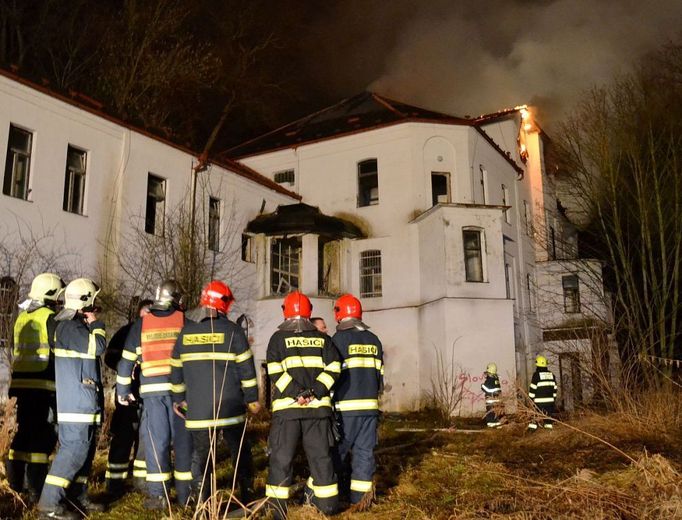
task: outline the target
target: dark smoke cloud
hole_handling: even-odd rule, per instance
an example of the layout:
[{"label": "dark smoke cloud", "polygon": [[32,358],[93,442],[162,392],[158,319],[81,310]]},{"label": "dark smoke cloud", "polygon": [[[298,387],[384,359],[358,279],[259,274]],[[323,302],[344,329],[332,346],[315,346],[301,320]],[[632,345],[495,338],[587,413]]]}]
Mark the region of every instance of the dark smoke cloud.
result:
[{"label": "dark smoke cloud", "polygon": [[459,115],[477,115],[525,103],[539,105],[544,123],[565,115],[584,89],[606,83],[618,74],[626,72],[646,53],[679,38],[682,25],[682,0],[563,0],[549,1],[517,0],[471,1],[439,0],[347,0],[339,3],[315,2],[321,9],[314,15],[302,45],[310,83],[331,97],[340,98],[368,88],[394,98]]}]

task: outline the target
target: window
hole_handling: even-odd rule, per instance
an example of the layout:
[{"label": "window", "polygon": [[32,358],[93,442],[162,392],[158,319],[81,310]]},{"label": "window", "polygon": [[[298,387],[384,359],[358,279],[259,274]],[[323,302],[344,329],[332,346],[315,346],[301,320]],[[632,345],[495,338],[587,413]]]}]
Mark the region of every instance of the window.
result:
[{"label": "window", "polygon": [[213,197],[209,197],[208,233],[208,245],[209,249],[216,252],[220,250],[220,236],[221,204],[220,199]]},{"label": "window", "polygon": [[164,232],[165,209],[166,187],[166,180],[150,173],[148,177],[145,222],[145,230],[147,233],[154,234],[158,236],[163,236]]},{"label": "window", "polygon": [[376,159],[369,159],[358,163],[358,206],[360,207],[379,204],[378,181],[378,171]]},{"label": "window", "polygon": [[10,348],[13,337],[13,332],[14,310],[16,306],[16,302],[19,296],[18,293],[19,288],[13,278],[8,276],[3,276],[0,280],[0,348]]},{"label": "window", "polygon": [[528,299],[528,309],[530,312],[534,311],[534,299],[533,280],[531,274],[526,274],[526,283]]},{"label": "window", "polygon": [[550,260],[555,260],[557,256],[556,253],[556,236],[555,229],[551,224],[549,227],[548,254]]},{"label": "window", "polygon": [[487,170],[482,166],[484,165],[479,165],[480,176],[480,180],[482,195],[482,204],[486,204],[489,199],[488,194],[488,175]]},{"label": "window", "polygon": [[280,184],[285,183],[289,183],[293,184],[295,181],[295,173],[293,169],[289,169],[274,173],[274,181]]},{"label": "window", "polygon": [[340,259],[340,244],[338,240],[331,240],[320,236],[318,239],[318,293],[321,295],[333,295],[340,294],[340,276],[341,272]]},{"label": "window", "polygon": [[465,273],[467,282],[484,282],[483,267],[482,231],[477,229],[463,229],[464,256],[465,262]]},{"label": "window", "polygon": [[512,267],[509,263],[505,263],[505,276],[506,298],[509,299],[513,299],[513,284],[512,280],[513,274]]},{"label": "window", "polygon": [[528,236],[532,236],[533,231],[532,212],[530,205],[527,201],[523,201],[524,209],[524,218],[526,230]]},{"label": "window", "polygon": [[241,247],[241,257],[242,261],[251,263],[255,263],[254,241],[251,236],[246,234],[242,234]]},{"label": "window", "polygon": [[29,179],[30,163],[32,143],[32,133],[10,124],[10,126],[3,189],[5,195],[27,200],[29,192]]},{"label": "window", "polygon": [[579,280],[576,274],[564,276],[562,278],[562,282],[564,297],[564,309],[566,313],[579,313],[581,309],[579,289]]},{"label": "window", "polygon": [[[509,190],[506,185],[502,184],[501,188],[502,188],[502,206],[508,206],[510,202],[509,194]],[[506,223],[511,224],[511,209],[504,209],[504,218]]]},{"label": "window", "polygon": [[368,250],[360,253],[360,297],[378,297],[382,296],[382,277],[381,254],[381,250]]},{"label": "window", "polygon": [[271,294],[284,294],[290,292],[299,288],[300,268],[300,260],[302,248],[300,236],[291,238],[283,238],[279,239],[273,238],[271,244]]},{"label": "window", "polygon": [[82,215],[83,211],[85,187],[86,169],[86,152],[68,145],[67,154],[63,200],[63,210],[69,212]]},{"label": "window", "polygon": [[450,174],[447,172],[432,172],[431,175],[432,201],[432,205],[434,206],[440,203],[450,203]]}]

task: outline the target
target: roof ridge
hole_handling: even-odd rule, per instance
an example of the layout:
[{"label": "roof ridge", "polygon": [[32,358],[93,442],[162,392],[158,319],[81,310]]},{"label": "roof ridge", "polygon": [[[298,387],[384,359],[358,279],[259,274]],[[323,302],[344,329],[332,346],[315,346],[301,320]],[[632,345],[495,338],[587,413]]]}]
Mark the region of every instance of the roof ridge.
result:
[{"label": "roof ridge", "polygon": [[390,98],[385,98],[379,94],[369,91],[370,94],[374,100],[386,108],[402,117],[407,117],[407,114],[400,111],[391,104],[391,102],[396,102],[393,100],[388,99]]}]

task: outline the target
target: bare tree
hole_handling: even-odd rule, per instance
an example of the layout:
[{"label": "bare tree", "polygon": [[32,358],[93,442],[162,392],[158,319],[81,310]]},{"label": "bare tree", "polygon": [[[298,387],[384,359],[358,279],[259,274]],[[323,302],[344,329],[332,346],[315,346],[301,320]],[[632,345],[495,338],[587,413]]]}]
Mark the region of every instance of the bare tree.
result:
[{"label": "bare tree", "polygon": [[[609,86],[591,91],[570,119],[563,124],[558,144],[558,156],[563,167],[571,174],[569,190],[575,205],[574,211],[586,222],[584,230],[590,238],[594,252],[607,262],[612,281],[618,338],[626,353],[673,357],[680,339],[682,275],[682,222],[679,217],[682,210],[682,81],[682,46],[671,45],[656,53],[634,74],[620,78]],[[645,370],[651,382],[662,382],[657,374]]]}]

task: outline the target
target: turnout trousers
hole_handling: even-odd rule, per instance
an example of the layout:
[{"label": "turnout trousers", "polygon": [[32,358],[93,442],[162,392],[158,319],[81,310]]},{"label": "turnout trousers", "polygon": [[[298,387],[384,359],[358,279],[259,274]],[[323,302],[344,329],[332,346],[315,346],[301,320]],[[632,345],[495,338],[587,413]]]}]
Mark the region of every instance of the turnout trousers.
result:
[{"label": "turnout trousers", "polygon": [[[374,450],[378,442],[378,415],[365,415],[351,416],[341,413],[337,415],[341,431],[341,440],[338,446],[337,470],[340,481],[343,487],[342,492],[350,491],[350,501],[354,504],[358,503],[368,493],[372,490],[372,480],[376,468]],[[350,466],[346,461],[350,455]]]},{"label": "turnout trousers", "polygon": [[492,399],[486,399],[486,413],[484,419],[488,428],[495,428],[501,426],[502,423],[500,421],[501,417],[498,413],[500,400]]},{"label": "turnout trousers", "polygon": [[110,435],[111,439],[106,472],[106,486],[108,491],[116,496],[124,492],[124,484],[130,473],[130,455],[132,449],[134,458],[133,467],[133,477],[146,479],[146,468],[144,450],[144,444],[141,440],[139,433],[141,408],[133,405],[123,406],[116,402],[110,426]]},{"label": "turnout trousers", "polygon": [[253,492],[253,464],[250,441],[247,435],[242,436],[246,423],[218,429],[212,428],[197,430],[191,430],[193,451],[192,460],[192,472],[195,492],[200,493],[201,500],[205,501],[218,490],[212,488],[212,474],[214,466],[218,440],[221,432],[224,441],[230,452],[233,466],[236,472],[236,480],[240,489],[240,501],[245,504],[252,500]]},{"label": "turnout trousers", "polygon": [[18,492],[24,491],[24,483],[26,479],[28,492],[37,500],[42,490],[49,464],[49,458],[55,447],[57,440],[54,425],[51,421],[51,416],[55,416],[55,393],[43,390],[22,390],[16,397],[16,411],[17,431],[10,447],[7,469],[9,482],[12,489]]},{"label": "turnout trousers", "polygon": [[266,488],[266,493],[280,517],[286,516],[287,504],[293,477],[292,465],[299,441],[301,439],[308,463],[311,479],[308,484],[313,490],[313,504],[325,514],[334,514],[338,507],[338,486],[331,453],[334,441],[329,417],[296,419],[284,418],[275,414],[273,418],[268,442],[269,466]]},{"label": "turnout trousers", "polygon": [[59,432],[59,447],[46,478],[38,505],[39,511],[54,511],[65,498],[76,501],[86,497],[88,476],[90,472],[96,448],[98,426],[93,424],[73,423],[60,423],[58,428]]},{"label": "turnout trousers", "polygon": [[[538,428],[553,429],[553,423],[552,421],[540,418],[531,420],[527,428],[528,430],[533,431],[537,430]],[[555,411],[555,403],[536,403],[535,405],[546,417],[551,417]]]},{"label": "turnout trousers", "polygon": [[[167,487],[174,478],[178,503],[185,504],[190,496],[192,480],[191,466],[192,448],[191,436],[185,427],[184,419],[178,416],[173,410],[172,400],[170,396],[153,396],[144,398],[141,427],[145,450],[147,491],[150,497],[166,497],[171,490]],[[171,447],[174,453],[174,472],[171,463]]]}]

